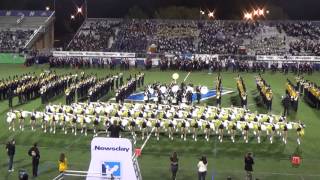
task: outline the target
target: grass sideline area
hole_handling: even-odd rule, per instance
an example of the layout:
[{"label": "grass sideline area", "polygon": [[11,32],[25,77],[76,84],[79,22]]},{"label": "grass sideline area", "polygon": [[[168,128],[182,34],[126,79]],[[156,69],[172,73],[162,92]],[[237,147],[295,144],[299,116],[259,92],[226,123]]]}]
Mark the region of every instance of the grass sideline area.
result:
[{"label": "grass sideline area", "polygon": [[[177,180],[192,180],[197,179],[197,163],[200,155],[206,155],[208,159],[208,173],[207,178],[216,180],[225,179],[229,176],[234,180],[244,180],[244,168],[243,157],[246,152],[253,152],[255,160],[254,171],[254,177],[260,180],[320,180],[320,139],[319,135],[320,121],[320,111],[312,108],[304,102],[303,98],[300,98],[298,112],[290,111],[289,119],[293,121],[302,120],[306,125],[305,133],[300,149],[303,158],[301,166],[297,168],[292,167],[289,158],[297,150],[296,133],[289,133],[287,146],[277,138],[274,144],[270,144],[268,140],[262,136],[262,143],[258,144],[252,137],[247,145],[243,140],[237,136],[235,145],[227,138],[222,143],[218,143],[218,137],[211,137],[210,142],[206,142],[204,138],[199,137],[197,142],[193,142],[190,135],[188,140],[184,142],[176,134],[174,142],[166,137],[162,136],[158,143],[153,135],[143,150],[142,155],[138,160],[144,180],[159,180],[170,179],[169,163],[169,156],[174,151],[178,152],[179,162],[179,170],[177,176]],[[31,158],[27,155],[27,151],[34,142],[38,142],[41,155],[38,180],[49,180],[58,175],[57,163],[61,152],[65,152],[69,165],[69,169],[87,171],[90,161],[90,144],[92,136],[74,135],[64,135],[59,129],[56,134],[45,134],[41,131],[31,132],[28,119],[26,123],[26,128],[24,132],[17,131],[13,133],[8,131],[8,125],[6,121],[6,113],[8,109],[8,101],[0,101],[0,108],[0,139],[1,143],[0,180],[17,180],[19,169],[26,169],[31,175]],[[272,114],[281,114],[283,110],[281,103],[281,97],[285,92],[285,84],[287,77],[294,82],[295,75],[290,73],[286,75],[267,71],[262,76],[271,87],[274,94]],[[266,108],[262,107],[257,100],[260,94],[256,91],[255,73],[240,73],[243,78],[247,89],[249,110],[261,113],[266,113]],[[222,97],[222,107],[228,107],[232,104],[236,105],[240,104],[237,91],[235,78],[239,73],[222,72],[222,83],[224,88],[231,88],[236,92]],[[40,74],[42,70],[47,69],[48,65],[34,66],[26,68],[22,65],[12,64],[1,64],[0,69],[0,78],[4,78],[18,74],[33,72]],[[195,85],[206,85],[211,89],[215,87],[216,72],[209,75],[207,71],[192,72],[186,81]],[[145,71],[145,85],[156,81],[165,82],[170,82],[173,71],[162,72],[156,69]],[[7,158],[5,148],[6,142],[12,138],[16,138],[16,155],[14,161],[15,172],[7,173]],[[121,70],[97,69],[52,69],[59,73],[79,72],[94,73],[101,77],[111,73],[116,73]],[[40,102],[40,97],[30,102],[16,107],[16,109],[39,110],[44,108]],[[320,84],[320,73],[316,72],[312,75],[304,75],[305,79]],[[144,70],[123,71],[124,79],[130,75]],[[54,103],[65,103],[65,97],[61,95],[52,101]],[[178,82],[182,82],[188,72],[178,72],[180,76]],[[215,103],[214,98],[201,102],[211,105]],[[137,147],[141,146],[143,142],[140,139],[137,143]],[[16,97],[14,104],[18,103]],[[66,178],[70,179],[82,179],[80,178]]]},{"label": "grass sideline area", "polygon": [[0,53],[0,64],[23,64],[25,62],[25,58],[20,56],[19,54],[7,53]]}]

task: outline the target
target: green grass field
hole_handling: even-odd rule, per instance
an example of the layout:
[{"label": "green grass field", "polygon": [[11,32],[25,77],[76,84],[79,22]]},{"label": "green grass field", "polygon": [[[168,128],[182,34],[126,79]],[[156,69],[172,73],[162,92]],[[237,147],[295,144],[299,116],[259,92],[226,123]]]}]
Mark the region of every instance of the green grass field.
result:
[{"label": "green grass field", "polygon": [[[294,132],[290,133],[287,146],[278,140],[272,146],[264,137],[261,144],[257,144],[256,140],[251,139],[250,144],[244,144],[242,139],[237,139],[234,145],[228,138],[222,143],[217,142],[217,137],[211,138],[210,142],[206,142],[203,137],[198,138],[198,143],[190,140],[182,141],[176,136],[176,140],[170,141],[167,137],[161,137],[159,143],[153,137],[149,140],[139,159],[143,180],[161,180],[170,179],[169,162],[169,156],[173,151],[177,151],[180,161],[180,167],[177,178],[179,180],[192,180],[197,179],[197,166],[198,158],[202,155],[206,155],[208,159],[208,179],[225,179],[229,176],[236,180],[244,179],[243,160],[244,154],[249,151],[254,153],[255,161],[254,176],[262,180],[320,180],[320,174],[320,111],[312,108],[300,98],[298,113],[290,112],[289,120],[293,121],[302,120],[307,126],[301,147],[303,160],[301,166],[297,168],[292,168],[289,158],[297,150],[296,136]],[[57,164],[60,152],[65,152],[69,163],[69,169],[87,171],[90,159],[90,142],[92,137],[65,135],[58,130],[58,134],[45,134],[39,131],[31,132],[28,124],[24,132],[9,132],[5,114],[8,110],[8,101],[0,101],[0,139],[1,143],[0,160],[0,180],[18,179],[18,169],[26,169],[31,175],[31,160],[26,151],[37,141],[40,147],[41,157],[38,180],[48,180],[58,175]],[[283,110],[281,103],[281,97],[285,92],[285,84],[287,77],[294,82],[295,75],[291,74],[285,75],[278,73],[267,72],[262,76],[271,85],[274,95],[272,114],[281,114]],[[241,73],[247,88],[249,109],[261,113],[266,113],[265,108],[260,106],[255,99],[259,95],[256,89],[254,73]],[[222,97],[222,106],[228,107],[232,104],[238,105],[238,97],[235,79],[238,73],[222,72],[223,87],[234,89],[235,93],[229,94]],[[38,74],[48,66],[34,66],[27,68],[21,65],[9,64],[1,64],[0,69],[0,78],[31,72]],[[209,75],[206,70],[202,72],[192,72],[186,81],[197,85],[201,84],[213,88],[217,73]],[[16,138],[15,173],[7,173],[7,158],[4,144],[11,138]],[[171,81],[172,71],[163,72],[154,70],[145,72],[145,80],[146,84],[156,81],[165,82]],[[66,69],[54,69],[58,74],[79,71],[83,71],[101,76],[118,72],[120,70],[111,71],[107,69],[86,69],[82,70]],[[26,104],[20,105],[14,108],[30,110],[35,109],[41,110],[43,108],[39,98]],[[305,78],[320,84],[320,73],[316,72],[311,76],[305,75]],[[53,103],[65,103],[64,95],[53,99]],[[123,71],[125,77],[140,71],[139,70]],[[178,81],[182,81],[188,72],[179,72],[180,77]],[[214,99],[210,99],[202,103],[214,104]],[[142,142],[138,140],[137,147],[141,146]],[[67,178],[71,179],[82,179],[80,178]]]}]

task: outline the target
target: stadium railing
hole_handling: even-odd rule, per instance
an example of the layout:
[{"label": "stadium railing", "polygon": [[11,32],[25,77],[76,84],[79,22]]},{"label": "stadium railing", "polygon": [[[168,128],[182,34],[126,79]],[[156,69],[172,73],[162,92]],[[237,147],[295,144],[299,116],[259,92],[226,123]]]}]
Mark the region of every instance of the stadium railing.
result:
[{"label": "stadium railing", "polygon": [[102,172],[94,172],[82,171],[70,170],[66,170],[66,171],[60,174],[52,180],[61,180],[65,179],[69,177],[91,177],[100,178],[108,180],[119,180],[122,178],[112,177],[107,177],[104,175],[100,173]]}]

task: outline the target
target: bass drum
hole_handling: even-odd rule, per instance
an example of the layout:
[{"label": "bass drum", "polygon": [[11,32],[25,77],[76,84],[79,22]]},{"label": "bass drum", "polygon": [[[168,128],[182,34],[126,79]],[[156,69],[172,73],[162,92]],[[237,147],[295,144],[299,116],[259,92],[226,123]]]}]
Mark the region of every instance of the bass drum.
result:
[{"label": "bass drum", "polygon": [[179,86],[178,85],[174,85],[171,90],[172,90],[173,93],[175,93],[179,90]]},{"label": "bass drum", "polygon": [[162,94],[166,93],[167,89],[166,86],[161,86],[160,89],[161,93],[164,93]]},{"label": "bass drum", "polygon": [[210,91],[209,90],[206,86],[202,86],[200,90],[201,94],[206,94]]},{"label": "bass drum", "polygon": [[148,91],[150,94],[154,94],[154,89],[150,87],[149,86]]}]

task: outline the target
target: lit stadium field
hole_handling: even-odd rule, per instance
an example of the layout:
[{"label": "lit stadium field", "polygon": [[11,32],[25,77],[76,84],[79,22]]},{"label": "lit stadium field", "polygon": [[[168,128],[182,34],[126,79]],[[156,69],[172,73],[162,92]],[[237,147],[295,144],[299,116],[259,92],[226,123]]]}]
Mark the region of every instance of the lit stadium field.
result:
[{"label": "lit stadium field", "polygon": [[0,180],[200,180],[320,180],[320,12],[320,0],[192,0],[0,0],[0,146]]},{"label": "lit stadium field", "polygon": [[[208,159],[208,179],[226,179],[229,175],[234,179],[244,179],[245,174],[243,168],[243,157],[246,152],[253,152],[255,160],[254,173],[256,178],[263,180],[281,180],[285,179],[292,180],[316,180],[320,178],[319,168],[320,156],[320,144],[318,139],[320,123],[320,111],[312,108],[300,97],[298,112],[294,113],[291,109],[288,118],[291,122],[300,120],[306,124],[305,135],[298,150],[303,158],[301,166],[297,168],[291,166],[290,156],[297,151],[296,133],[292,131],[288,136],[288,142],[285,146],[277,136],[272,144],[262,135],[262,143],[258,144],[252,136],[246,145],[241,137],[236,137],[236,142],[232,143],[230,139],[225,138],[224,142],[220,143],[217,136],[212,137],[208,143],[201,135],[195,143],[190,135],[185,143],[176,133],[173,141],[169,140],[167,135],[161,135],[159,143],[153,135],[146,145],[138,159],[143,179],[170,179],[169,156],[174,150],[179,154],[180,164],[177,180],[197,179],[197,169],[196,165],[201,155],[206,155]],[[65,151],[69,164],[69,168],[86,171],[90,157],[90,142],[92,138],[92,132],[86,137],[80,134],[76,136],[69,134],[65,135],[59,128],[56,134],[45,134],[39,128],[35,133],[30,130],[29,120],[26,121],[26,127],[24,133],[18,130],[13,133],[8,131],[8,125],[6,121],[6,114],[8,110],[8,100],[0,102],[1,120],[0,137],[3,147],[10,138],[15,138],[17,143],[14,167],[15,173],[8,173],[6,168],[5,151],[1,151],[2,162],[1,169],[1,179],[16,179],[18,169],[25,169],[31,172],[31,160],[27,155],[27,151],[34,142],[38,142],[41,153],[38,179],[44,180],[51,179],[58,175],[57,166],[59,154]],[[280,98],[285,94],[285,83],[287,78],[294,82],[295,75],[291,73],[285,75],[279,72],[273,73],[268,71],[261,76],[270,84],[274,94],[272,113],[280,115],[283,111]],[[247,88],[248,98],[248,107],[252,112],[267,113],[266,108],[261,104],[255,82],[256,73],[239,73],[243,78]],[[221,71],[222,86],[229,89],[233,89],[234,93],[222,96],[222,107],[240,106],[239,98],[236,87],[236,73]],[[27,68],[21,65],[3,64],[0,67],[0,79],[29,72],[39,74],[44,70],[48,69],[47,65],[32,66]],[[175,71],[168,71],[162,72],[157,69],[146,71],[135,69],[123,72],[125,78],[141,71],[145,73],[145,84],[149,84],[155,81],[171,83],[171,76]],[[208,74],[208,71],[195,72],[190,73],[185,82],[189,83],[205,85],[211,89],[215,88],[215,81],[217,73]],[[59,74],[74,72],[94,73],[101,77],[109,73],[114,74],[121,71],[117,70],[102,69],[60,69],[52,69]],[[34,110],[41,110],[45,107],[40,103],[40,97],[27,103],[14,107],[14,109]],[[304,78],[319,84],[319,71],[311,75],[304,75]],[[61,95],[53,100],[53,104],[65,103],[65,96]],[[215,105],[215,99],[209,99],[200,103],[202,104]],[[180,76],[179,83],[187,76],[187,72],[178,72]],[[138,140],[136,147],[140,147],[144,141]],[[114,96],[108,95],[104,100]],[[16,97],[13,104],[17,103]],[[71,179],[81,179],[79,178],[67,178]],[[129,137],[128,133],[124,134]]]}]

